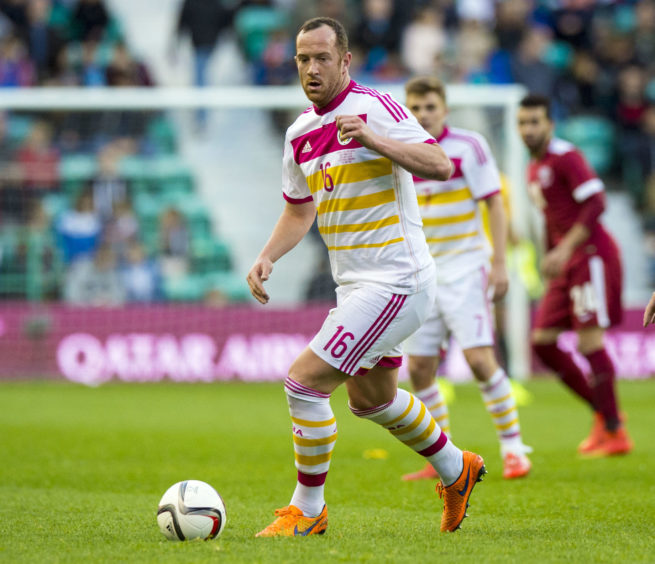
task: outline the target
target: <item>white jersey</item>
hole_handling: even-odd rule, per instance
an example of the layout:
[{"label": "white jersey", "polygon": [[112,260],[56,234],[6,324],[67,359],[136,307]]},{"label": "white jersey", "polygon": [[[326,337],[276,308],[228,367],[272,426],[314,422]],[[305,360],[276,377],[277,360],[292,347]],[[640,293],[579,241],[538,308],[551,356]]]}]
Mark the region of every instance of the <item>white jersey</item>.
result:
[{"label": "white jersey", "polygon": [[437,280],[445,282],[450,282],[484,266],[488,266],[491,248],[484,232],[478,202],[500,192],[500,177],[495,160],[484,137],[475,132],[463,129],[445,127],[438,141],[455,166],[455,171],[448,181],[426,180],[414,177],[426,238],[437,267]]},{"label": "white jersey", "polygon": [[283,161],[283,195],[288,202],[298,204],[314,200],[319,230],[328,249],[333,277],[339,286],[361,282],[382,285],[400,294],[416,293],[434,282],[434,267],[422,228],[421,218],[411,174],[395,163],[358,143],[355,139],[341,140],[335,123],[336,115],[358,115],[379,135],[408,143],[436,142],[421,126],[409,111],[390,96],[359,85],[352,80],[348,87],[324,108],[309,107],[287,130]]}]

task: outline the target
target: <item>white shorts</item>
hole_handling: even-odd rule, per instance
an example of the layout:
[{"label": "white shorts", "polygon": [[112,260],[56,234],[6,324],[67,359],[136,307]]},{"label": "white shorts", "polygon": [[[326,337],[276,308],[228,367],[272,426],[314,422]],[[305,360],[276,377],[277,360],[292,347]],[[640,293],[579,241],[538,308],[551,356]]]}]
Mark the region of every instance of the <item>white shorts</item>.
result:
[{"label": "white shorts", "polygon": [[437,283],[436,297],[432,310],[423,325],[403,344],[403,349],[406,354],[417,356],[437,356],[451,334],[463,350],[475,347],[494,346],[494,326],[491,301],[487,295],[488,274],[486,268],[482,267],[451,283]]},{"label": "white shorts", "polygon": [[321,329],[309,344],[311,350],[328,364],[349,375],[363,374],[377,364],[393,367],[401,365],[402,359],[401,343],[421,325],[429,312],[430,304],[434,302],[436,287],[432,285],[422,291],[412,294],[396,294],[382,287],[371,285],[350,285],[337,288],[337,307],[330,311]]}]

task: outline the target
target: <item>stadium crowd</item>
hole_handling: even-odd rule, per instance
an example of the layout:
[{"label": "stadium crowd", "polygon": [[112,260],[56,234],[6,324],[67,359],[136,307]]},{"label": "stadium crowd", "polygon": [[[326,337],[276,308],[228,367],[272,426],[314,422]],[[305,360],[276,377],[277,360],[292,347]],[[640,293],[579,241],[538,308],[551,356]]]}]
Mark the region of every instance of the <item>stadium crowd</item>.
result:
[{"label": "stadium crowd", "polygon": [[[190,35],[194,54],[194,82],[207,85],[207,65],[218,40],[224,35],[234,37],[251,72],[252,84],[289,84],[297,81],[293,39],[299,23],[318,14],[335,17],[344,23],[351,39],[354,79],[369,84],[403,81],[415,74],[433,74],[450,83],[494,84],[523,83],[530,91],[551,97],[559,133],[580,146],[611,188],[629,191],[643,219],[652,277],[655,283],[655,0],[311,0],[182,0],[175,35]],[[44,272],[56,271],[49,296],[65,297],[64,280],[71,277],[73,262],[61,231],[65,226],[99,231],[92,246],[79,257],[93,255],[96,249],[113,248],[116,264],[129,268],[128,256],[144,255],[144,262],[162,266],[167,252],[159,234],[177,209],[181,224],[190,219],[173,198],[143,212],[153,201],[131,179],[121,178],[122,160],[174,153],[175,136],[163,115],[131,113],[87,116],[74,113],[40,116],[13,113],[0,115],[0,197],[3,241],[14,238],[13,253],[4,253],[0,271],[16,273],[27,269],[26,240],[34,240],[33,232],[52,233],[53,248],[39,253]],[[155,83],[146,65],[131,53],[119,24],[102,0],[0,0],[0,88],[19,88],[45,86],[150,86]],[[95,164],[84,182],[68,183],[62,174],[64,158],[86,154]],[[194,263],[194,237],[191,233],[184,250],[187,264]],[[132,230],[129,242],[114,246],[121,228]],[[81,204],[97,217],[81,222]],[[170,277],[186,270],[163,265]],[[2,287],[0,296],[16,296],[10,288]],[[151,182],[149,196],[159,193],[159,186]],[[153,290],[153,300],[170,294]],[[18,223],[23,228],[18,236],[10,228]],[[161,129],[169,131],[169,139],[162,142]],[[198,288],[184,295],[202,296]],[[140,253],[129,245],[141,243]]]}]

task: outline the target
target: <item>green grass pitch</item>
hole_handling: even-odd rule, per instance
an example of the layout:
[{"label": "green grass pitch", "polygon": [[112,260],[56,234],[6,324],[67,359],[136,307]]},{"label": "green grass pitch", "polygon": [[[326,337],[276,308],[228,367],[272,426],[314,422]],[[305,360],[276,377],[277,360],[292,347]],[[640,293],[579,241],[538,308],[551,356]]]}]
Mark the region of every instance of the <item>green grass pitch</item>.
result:
[{"label": "green grass pitch", "polygon": [[[655,562],[655,381],[621,382],[620,393],[636,448],[630,456],[585,461],[575,456],[576,445],[590,430],[590,414],[554,380],[536,380],[527,384],[536,401],[520,410],[525,441],[534,447],[532,475],[523,481],[503,482],[495,433],[475,385],[458,386],[451,414],[456,444],[484,455],[489,474],[474,492],[468,518],[456,534],[439,534],[441,504],[431,483],[402,483],[399,475],[422,466],[422,459],[373,423],[356,419],[347,409],[344,390],[337,390],[332,401],[340,430],[327,485],[330,524],[326,536],[287,539],[254,539],[254,534],[273,519],[272,510],[288,503],[295,481],[288,414],[282,384],[108,385],[93,389],[65,383],[7,383],[0,385],[0,562],[272,562],[596,562]],[[158,500],[169,485],[184,479],[201,479],[213,485],[226,501],[228,520],[222,536],[213,541],[169,542],[159,533],[155,516]],[[370,448],[387,450],[387,459],[366,459],[362,453]]]}]

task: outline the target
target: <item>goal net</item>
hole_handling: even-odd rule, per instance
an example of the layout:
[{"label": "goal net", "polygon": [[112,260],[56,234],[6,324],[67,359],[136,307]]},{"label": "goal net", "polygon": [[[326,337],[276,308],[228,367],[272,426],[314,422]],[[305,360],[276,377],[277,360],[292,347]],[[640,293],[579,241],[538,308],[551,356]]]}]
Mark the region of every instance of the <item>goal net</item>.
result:
[{"label": "goal net", "polygon": [[[244,277],[265,242],[284,204],[280,192],[282,140],[285,127],[307,104],[300,87],[280,87],[200,89],[38,89],[1,92],[0,137],[0,349],[4,363],[0,378],[64,378],[93,385],[114,379],[126,381],[211,381],[229,379],[257,381],[283,378],[291,362],[318,329],[334,296],[322,244],[310,233],[294,251],[277,263],[267,287],[272,300],[265,308],[251,300]],[[512,223],[518,235],[528,234],[529,219],[522,182],[524,154],[515,130],[515,111],[523,89],[515,86],[452,86],[448,88],[451,124],[478,130],[488,139],[511,189]],[[507,306],[510,370],[519,377],[529,373],[527,349],[528,307],[526,294],[515,274]],[[467,371],[455,354],[445,369],[456,378],[467,378]],[[402,88],[393,85],[380,88],[403,100]]]}]

